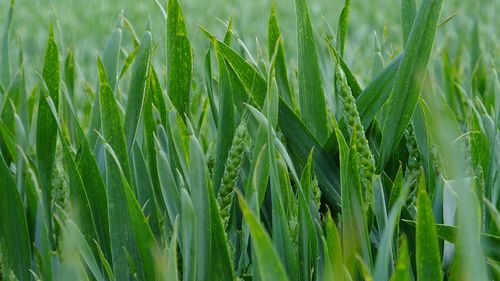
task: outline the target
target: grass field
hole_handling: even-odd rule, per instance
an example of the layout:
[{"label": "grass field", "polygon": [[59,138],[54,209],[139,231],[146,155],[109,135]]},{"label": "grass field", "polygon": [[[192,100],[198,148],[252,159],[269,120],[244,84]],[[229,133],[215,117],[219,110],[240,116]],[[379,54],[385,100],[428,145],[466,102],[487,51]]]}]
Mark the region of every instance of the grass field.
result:
[{"label": "grass field", "polygon": [[89,0],[0,0],[0,280],[184,280],[316,280],[436,281],[445,280],[500,280],[500,77],[497,70],[500,63],[500,1],[418,0],[298,0],[252,1],[230,0],[107,1]]},{"label": "grass field", "polygon": [[[58,39],[65,45],[78,44],[77,53],[77,60],[86,78],[92,81],[96,80],[94,63],[96,52],[102,49],[115,24],[121,9],[137,30],[143,31],[151,19],[154,39],[161,41],[164,31],[161,14],[153,0],[132,1],[128,0],[89,0],[85,1],[71,0],[17,0],[16,16],[13,20],[12,38],[15,43],[19,37],[23,41],[27,57],[44,51],[47,29],[51,19],[57,20],[56,33],[60,33]],[[264,44],[266,38],[267,14],[261,12],[268,10],[271,2],[267,0],[242,1],[212,0],[208,1],[188,0],[183,2],[188,27],[193,45],[201,48],[193,48],[199,62],[203,60],[204,48],[207,44],[205,36],[198,30],[198,24],[220,35],[224,33],[225,27],[221,20],[227,22],[230,16],[234,16],[235,28],[250,49],[255,51],[255,39]],[[347,59],[360,75],[368,75],[370,71],[360,63],[371,58],[371,50],[365,45],[374,46],[373,32],[377,32],[381,38],[385,30],[389,41],[396,50],[401,51],[400,21],[399,0],[385,0],[381,1],[353,1],[351,12],[351,22],[354,27],[349,30],[348,35],[352,46],[346,52]],[[499,48],[495,38],[500,38],[500,17],[496,16],[500,8],[500,2],[493,0],[466,1],[452,0],[443,4],[443,19],[456,14],[452,24],[442,32],[438,33],[438,48],[447,42],[465,41],[470,46],[470,37],[460,31],[471,29],[474,20],[480,20],[482,42],[486,49],[493,51]],[[328,22],[332,28],[337,29],[337,19],[343,6],[342,1],[320,1],[311,1],[310,6],[313,24],[320,33],[324,28],[324,21]],[[296,53],[295,14],[293,3],[288,0],[276,0],[283,34],[289,43],[284,45],[290,55]],[[5,11],[8,7],[8,0],[0,1],[0,10]],[[42,62],[42,56],[32,56],[39,66]],[[5,13],[1,13],[0,22],[4,22]],[[295,56],[289,55],[292,61]]]}]

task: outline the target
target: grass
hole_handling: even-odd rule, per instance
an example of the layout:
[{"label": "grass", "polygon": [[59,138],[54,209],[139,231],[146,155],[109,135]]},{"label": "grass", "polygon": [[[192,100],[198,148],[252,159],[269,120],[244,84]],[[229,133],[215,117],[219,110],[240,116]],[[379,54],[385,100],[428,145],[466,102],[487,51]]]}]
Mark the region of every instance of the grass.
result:
[{"label": "grass", "polygon": [[[499,63],[497,2],[425,0],[384,1],[370,14],[360,1],[341,1],[332,7],[316,1],[295,0],[293,5],[260,1],[203,6],[191,1],[148,2],[133,10],[131,2],[95,2],[96,11],[85,9],[80,2],[35,2],[33,7],[47,23],[47,10],[82,10],[81,17],[90,21],[86,28],[70,17],[52,18],[48,31],[25,30],[30,10],[24,0],[0,4],[5,12],[0,58],[0,280],[465,280],[496,280],[500,278],[499,150],[500,83],[496,67]],[[227,23],[217,22],[211,8]],[[91,34],[93,39],[83,44],[82,38]],[[97,10],[107,17],[101,24]],[[126,8],[123,16],[117,16],[121,6]],[[22,45],[14,38],[27,38]],[[268,20],[256,20],[266,13]]]}]

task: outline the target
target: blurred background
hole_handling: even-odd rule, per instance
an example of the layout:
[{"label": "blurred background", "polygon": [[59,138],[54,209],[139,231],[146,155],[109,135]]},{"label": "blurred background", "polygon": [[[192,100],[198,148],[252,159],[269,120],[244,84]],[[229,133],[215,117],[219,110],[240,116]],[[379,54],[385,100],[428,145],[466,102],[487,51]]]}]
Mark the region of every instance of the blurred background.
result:
[{"label": "blurred background", "polygon": [[[95,81],[96,55],[104,46],[107,38],[113,29],[121,11],[132,24],[139,37],[150,21],[154,38],[161,45],[155,56],[155,64],[162,65],[164,57],[163,41],[165,23],[161,12],[154,0],[17,0],[11,34],[12,45],[22,44],[28,68],[41,69],[49,24],[52,18],[55,24],[56,35],[62,53],[66,53],[68,45],[75,45],[80,73],[86,80]],[[194,51],[196,64],[201,64],[209,42],[197,26],[199,25],[222,37],[226,27],[224,23],[232,16],[235,30],[253,55],[260,44],[265,55],[267,48],[267,22],[272,0],[179,0],[182,5]],[[379,41],[386,45],[384,56],[387,64],[395,54],[401,53],[400,0],[352,0],[350,22],[346,52],[347,62],[359,76],[360,82],[364,85],[370,77],[371,62],[375,48],[375,32]],[[447,46],[454,53],[461,53],[458,42],[464,41],[470,43],[473,25],[476,20],[479,27],[482,48],[498,63],[499,53],[500,0],[445,0],[441,17],[441,22],[454,16],[438,33],[435,55],[440,55],[440,47]],[[321,38],[327,24],[335,32],[339,15],[345,0],[309,0],[310,9],[318,40],[318,48],[325,48]],[[292,66],[295,64],[295,14],[293,0],[275,0],[288,58]],[[0,22],[4,22],[10,0],[0,0]],[[131,44],[129,33],[125,32],[125,43]],[[11,52],[18,52],[16,46],[11,46]],[[166,0],[159,0],[162,5],[166,5]]]}]

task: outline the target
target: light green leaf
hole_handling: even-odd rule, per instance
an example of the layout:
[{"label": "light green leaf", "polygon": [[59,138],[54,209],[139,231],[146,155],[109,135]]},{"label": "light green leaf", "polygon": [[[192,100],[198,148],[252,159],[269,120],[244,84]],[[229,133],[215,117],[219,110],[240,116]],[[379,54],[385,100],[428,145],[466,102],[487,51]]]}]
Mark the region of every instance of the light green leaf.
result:
[{"label": "light green leaf", "polygon": [[[342,197],[341,203],[342,207],[343,238],[344,262],[350,274],[354,276],[356,272],[355,264],[357,263],[356,256],[360,255],[363,261],[371,270],[372,264],[370,245],[370,241],[368,235],[366,215],[364,209],[358,160],[356,148],[352,143],[350,151],[341,133],[337,129],[337,139],[339,140],[340,160],[341,169]],[[352,140],[354,144],[357,140],[353,138]]]},{"label": "light green leaf", "polygon": [[189,170],[189,174],[187,174],[188,184],[190,189],[190,193],[194,209],[194,214],[196,226],[196,232],[189,234],[196,237],[196,247],[197,251],[196,262],[196,272],[197,280],[208,280],[210,271],[211,250],[210,246],[211,232],[210,203],[208,187],[209,188],[207,169],[205,165],[205,159],[199,143],[193,135],[189,141],[190,163]]},{"label": "light green leaf", "polygon": [[135,140],[139,123],[140,116],[143,109],[144,97],[145,96],[146,80],[150,59],[151,48],[152,44],[152,36],[150,32],[146,31],[141,38],[141,42],[138,53],[135,59],[132,69],[130,84],[125,112],[124,123],[124,129],[127,146],[127,151],[131,153],[133,144]]},{"label": "light green leaf", "polygon": [[406,237],[403,236],[403,238],[400,247],[398,260],[396,264],[396,269],[390,280],[391,281],[408,281],[412,280],[410,276],[411,271],[410,270],[409,266],[409,262],[408,243]]},{"label": "light green leaf", "polygon": [[[106,157],[106,175],[107,197],[109,227],[113,268],[117,280],[129,280],[131,274],[128,264],[128,260],[125,253],[134,253],[134,247],[132,230],[126,202],[124,187],[124,181],[122,181],[122,173],[128,181],[131,182],[131,175],[123,130],[120,113],[114,97],[113,92],[109,85],[103,84],[100,89],[100,105],[103,130],[103,134],[108,146],[112,149],[112,155],[107,148]],[[112,159],[116,157],[116,160]]]},{"label": "light green leaf", "polygon": [[122,19],[120,18],[116,27],[113,31],[109,38],[103,51],[103,63],[105,67],[108,78],[108,82],[112,89],[115,89],[117,82],[118,68],[118,64],[120,56],[120,50],[122,38]]},{"label": "light green leaf", "polygon": [[[104,80],[99,78],[99,83],[103,83],[102,81],[109,83],[113,90],[116,86],[117,75],[117,71],[122,35],[121,24],[119,24],[112,33],[107,42],[103,52],[103,63],[105,71],[101,73],[106,73],[111,76]],[[89,143],[91,147],[94,147],[98,137],[96,131],[99,131],[101,127],[101,123],[99,103],[99,92],[96,93],[92,107],[90,115],[90,123],[87,129],[87,135],[89,138]]]},{"label": "light green leaf", "polygon": [[98,240],[103,252],[108,259],[111,258],[109,226],[107,211],[108,210],[107,201],[106,188],[96,160],[90,149],[88,142],[85,139],[82,143],[78,156],[78,168],[83,182],[94,220],[96,229],[98,236]]},{"label": "light green leaf", "polygon": [[255,252],[258,263],[260,276],[260,280],[265,281],[283,280],[284,281],[288,280],[284,267],[272,245],[271,239],[255,215],[254,215],[245,201],[244,197],[238,191],[238,196],[239,204],[246,222],[248,223]]},{"label": "light green leaf", "polygon": [[[215,192],[218,192],[221,179],[223,175],[224,167],[231,144],[235,128],[235,123],[234,118],[235,114],[234,109],[234,102],[228,69],[224,59],[216,47],[216,55],[219,71],[219,122],[217,135],[216,154],[216,161],[214,171],[213,180],[214,184],[213,184]],[[221,43],[216,43],[217,47]]]},{"label": "light green leaf", "polygon": [[233,262],[223,224],[220,214],[219,209],[213,188],[209,184],[208,189],[208,194],[210,201],[210,230],[211,238],[210,245],[211,249],[210,268],[210,280],[226,280],[230,281],[235,279],[233,267]]},{"label": "light green leaf", "polygon": [[160,228],[161,228],[158,216],[159,210],[156,197],[154,193],[152,178],[147,168],[146,161],[138,144],[134,143],[132,154],[132,166],[136,189],[137,200],[142,209],[144,215],[148,220],[148,224],[155,237],[160,237]]},{"label": "light green leaf", "polygon": [[16,0],[10,0],[10,3],[7,15],[5,19],[4,28],[2,36],[0,59],[0,84],[3,84],[4,88],[8,86],[10,79],[10,71],[9,38],[10,28],[12,21],[14,10]]},{"label": "light green leaf", "polygon": [[390,155],[396,147],[410,121],[417,104],[418,99],[424,83],[429,59],[434,41],[443,0],[424,0],[421,5],[407,43],[402,60],[395,78],[392,91],[384,107],[386,109],[384,122],[382,128],[382,139],[380,155],[378,165],[379,170],[384,166]]},{"label": "light green leaf", "polygon": [[91,247],[80,230],[77,225],[64,211],[65,210],[59,209],[60,213],[62,222],[67,239],[71,239],[75,244],[80,254],[90,271],[97,281],[103,281],[105,280],[102,274],[99,266],[94,255]]},{"label": "light green leaf", "polygon": [[416,253],[417,275],[418,280],[434,280],[438,281],[442,279],[441,260],[439,251],[437,234],[433,216],[431,203],[426,191],[425,190],[425,185],[423,176],[421,176],[419,184],[419,189],[417,201],[417,218],[416,241]]},{"label": "light green leaf", "polygon": [[[113,91],[109,85],[101,81],[100,90],[100,103],[102,130],[104,138],[114,151],[119,161],[119,164],[129,184],[132,184],[132,179],[131,172],[125,139],[125,135],[123,126],[121,113],[116,100],[113,94]],[[103,66],[99,59],[99,70],[105,74]]]},{"label": "light green leaf", "polygon": [[125,179],[122,177],[123,186],[133,231],[135,235],[134,239],[137,241],[137,246],[139,253],[145,280],[154,280],[157,275],[153,253],[159,251],[153,234],[146,218],[142,212],[141,207],[127,183]]},{"label": "light green leaf", "polygon": [[195,213],[194,209],[193,204],[186,189],[182,188],[180,192],[181,194],[182,213],[181,218],[181,237],[182,245],[183,267],[183,281],[192,281],[196,280],[197,243],[196,236],[192,234],[197,232],[197,226],[195,220]]},{"label": "light green leaf", "polygon": [[91,243],[92,241],[97,239],[97,234],[93,216],[90,207],[90,205],[84,186],[81,176],[66,140],[61,138],[61,141],[63,149],[63,158],[69,181],[70,197],[72,208],[78,212],[78,221],[87,242]]},{"label": "light green leaf", "polygon": [[[396,232],[396,238],[397,236],[397,229],[401,211],[404,206],[407,199],[407,194],[410,188],[406,188],[399,193],[397,199],[391,209],[389,215],[383,228],[379,228],[379,232],[382,233],[378,248],[375,267],[374,280],[389,280],[389,275],[388,268],[392,266],[394,257],[392,256],[393,240]],[[376,189],[382,189],[380,178],[378,178],[373,181],[378,183],[374,185],[374,194]]]},{"label": "light green leaf", "polygon": [[181,214],[181,199],[180,192],[174,178],[169,162],[167,158],[161,150],[160,145],[156,142],[156,149],[157,151],[156,155],[158,167],[158,174],[161,187],[162,196],[165,204],[170,221],[174,221],[177,216]]},{"label": "light green leaf", "polygon": [[399,68],[403,55],[400,55],[378,74],[359,95],[356,100],[357,107],[363,127],[368,128],[371,122],[387,100],[391,92],[391,90],[394,84],[394,78]]},{"label": "light green leaf", "polygon": [[[59,66],[59,55],[57,46],[55,42],[53,28],[51,24],[49,37],[46,50],[44,66],[42,75],[48,91],[45,94],[45,88],[41,92],[39,100],[37,121],[36,142],[36,147],[37,161],[44,205],[43,209],[50,222],[51,184],[52,177],[54,167],[55,153],[57,141],[57,123],[49,106],[45,97],[46,95],[51,98],[57,110],[59,102],[59,83],[60,79]],[[51,233],[51,227],[48,232]]]},{"label": "light green leaf", "polygon": [[350,0],[345,0],[345,3],[340,15],[339,20],[337,38],[337,46],[339,50],[340,56],[343,57],[344,53],[347,35],[348,27],[348,23],[350,8]]},{"label": "light green leaf", "polygon": [[301,166],[305,166],[307,160],[309,155],[310,151],[314,149],[315,155],[313,157],[319,184],[323,195],[332,208],[337,208],[340,204],[340,178],[339,169],[336,163],[312,134],[306,126],[289,106],[282,100],[280,100],[279,109],[279,126],[285,136],[287,143],[287,147],[291,155]]},{"label": "light green leaf", "polygon": [[344,275],[344,271],[341,245],[339,233],[337,228],[331,216],[330,210],[328,211],[324,223],[325,227],[324,244],[325,252],[328,256],[328,260],[325,259],[325,262],[330,261],[325,266],[324,281],[331,280],[341,281],[345,280]]},{"label": "light green leaf", "polygon": [[167,91],[171,101],[181,116],[184,118],[185,114],[189,115],[190,97],[193,62],[193,58],[191,46],[187,35],[187,31],[181,7],[178,0],[169,0],[167,8],[166,42],[167,58],[167,69],[168,73],[167,80]]},{"label": "light green leaf", "polygon": [[268,50],[269,54],[273,54],[276,46],[277,46],[278,50],[276,54],[275,66],[275,75],[276,81],[280,95],[283,99],[290,107],[294,107],[293,97],[293,93],[289,82],[287,70],[286,59],[284,49],[284,45],[282,39],[280,39],[281,33],[276,13],[274,0],[271,9],[271,14],[268,21]]},{"label": "light green leaf", "polygon": [[267,88],[267,83],[264,77],[256,70],[254,66],[250,64],[236,52],[228,46],[222,42],[216,41],[215,45],[216,47],[216,51],[220,53],[227,62],[227,69],[232,69],[241,82],[249,96],[252,105],[262,108],[266,96]]},{"label": "light green leaf", "polygon": [[415,0],[401,0],[401,10],[402,30],[403,42],[405,46],[408,40],[414,21],[417,11],[417,5]]},{"label": "light green leaf", "polygon": [[326,105],[323,88],[315,40],[311,22],[307,0],[295,0],[296,15],[297,21],[298,55],[298,72],[299,96],[301,115],[305,123],[310,128],[312,133],[317,137],[320,142],[325,142],[328,133],[327,122]]}]

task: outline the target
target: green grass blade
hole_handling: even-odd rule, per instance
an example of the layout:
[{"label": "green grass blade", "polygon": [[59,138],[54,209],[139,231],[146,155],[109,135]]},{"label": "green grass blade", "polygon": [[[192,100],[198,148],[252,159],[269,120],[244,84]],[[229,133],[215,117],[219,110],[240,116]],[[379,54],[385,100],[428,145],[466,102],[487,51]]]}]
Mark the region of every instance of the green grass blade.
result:
[{"label": "green grass blade", "polygon": [[214,95],[213,85],[212,70],[212,65],[211,48],[209,48],[206,53],[205,56],[205,62],[204,66],[205,72],[204,71],[205,77],[204,75],[207,93],[210,104],[210,108],[215,125],[218,126],[219,121],[218,120],[218,109]]},{"label": "green grass blade", "polygon": [[[126,180],[123,180],[123,174],[120,166],[118,157],[109,145],[106,151],[106,170],[107,176],[106,180],[107,192],[108,213],[110,240],[112,257],[112,268],[117,280],[131,280],[132,276],[136,273],[129,263],[130,255],[136,257],[134,238],[134,234],[132,228],[131,219],[127,205],[127,200],[125,191],[128,186]],[[101,97],[113,95],[110,87],[109,91],[101,92]],[[106,108],[106,104],[101,103],[101,108]]]},{"label": "green grass blade", "polygon": [[229,74],[227,66],[221,54],[216,51],[217,62],[219,69],[219,122],[217,136],[216,160],[213,179],[215,192],[218,192],[226,161],[231,144],[233,135],[235,130],[235,125],[234,118],[235,114],[234,109],[234,105],[233,92],[232,92]]},{"label": "green grass blade", "polygon": [[[112,89],[116,89],[117,71],[118,63],[122,37],[122,31],[119,25],[111,34],[103,51],[103,64],[105,71],[110,77],[103,81],[111,85]],[[87,129],[87,134],[89,138],[89,144],[94,147],[98,137],[96,131],[99,131],[101,127],[101,121],[99,103],[99,92],[96,93],[92,108],[90,115],[90,123]],[[103,83],[100,80],[99,83]]]},{"label": "green grass blade", "polygon": [[280,38],[281,33],[276,13],[275,6],[274,1],[271,9],[271,14],[268,21],[268,51],[270,55],[274,53],[275,46],[277,46],[278,50],[276,54],[275,63],[275,76],[279,91],[280,95],[283,99],[290,107],[294,108],[293,95],[292,90],[288,78],[286,60],[283,42]]},{"label": "green grass blade", "polygon": [[157,203],[158,202],[154,192],[152,178],[148,170],[145,158],[138,144],[136,142],[133,147],[132,156],[132,166],[137,194],[137,201],[143,209],[144,216],[148,218],[148,223],[151,230],[154,233],[155,237],[160,237],[160,225],[158,215],[159,210]]},{"label": "green grass blade", "polygon": [[[500,259],[500,237],[498,236],[488,234],[484,233],[481,233],[481,242],[486,256],[496,260]],[[435,224],[437,235],[439,238],[455,244],[458,240],[458,234],[459,228],[453,225]],[[413,227],[416,227],[416,222],[408,220],[402,220],[407,223]]]},{"label": "green grass blade", "polygon": [[202,150],[199,143],[195,137],[191,137],[189,143],[190,161],[189,174],[187,175],[194,211],[196,227],[196,232],[190,234],[196,237],[197,250],[196,263],[197,267],[196,271],[198,280],[203,280],[209,276],[210,269],[211,251],[210,244],[211,232],[210,203],[208,187],[208,178],[207,169],[205,165],[205,161]]},{"label": "green grass blade", "polygon": [[325,273],[324,276],[324,280],[336,280],[341,281],[345,280],[344,275],[343,260],[342,255],[342,251],[339,233],[337,228],[331,216],[331,214],[328,210],[324,223],[325,227],[325,250],[328,254],[330,264],[326,265],[325,264],[325,268],[329,267],[331,269],[330,276]]},{"label": "green grass blade", "polygon": [[168,73],[167,84],[167,91],[172,103],[183,118],[185,114],[189,114],[191,82],[193,67],[193,58],[191,45],[187,36],[187,31],[181,7],[178,0],[169,0],[167,8],[166,44],[167,54],[167,69]]},{"label": "green grass blade", "polygon": [[152,37],[150,32],[146,31],[141,38],[141,42],[138,53],[133,64],[128,97],[125,111],[124,124],[124,129],[127,146],[127,151],[131,153],[133,144],[135,140],[139,123],[140,116],[142,112],[143,108],[146,85],[146,79],[151,55]]},{"label": "green grass blade", "polygon": [[321,74],[314,35],[311,22],[307,0],[295,0],[297,23],[298,53],[298,69],[299,97],[301,113],[302,118],[321,143],[326,140],[328,132],[327,123],[326,105],[323,88],[323,83],[321,78]]},{"label": "green grass blade", "polygon": [[[389,280],[389,274],[388,270],[391,265],[392,268],[393,262],[393,258],[392,253],[393,245],[392,245],[394,237],[397,232],[398,223],[400,220],[400,213],[405,204],[407,199],[408,187],[400,192],[390,211],[387,221],[383,228],[380,228],[379,231],[382,235],[379,243],[376,260],[374,276],[374,280]],[[378,186],[378,187],[383,188],[378,178],[379,184],[375,185],[374,184],[374,188]]]},{"label": "green grass blade", "polygon": [[[60,75],[59,68],[60,66],[58,49],[54,37],[53,28],[51,24],[49,37],[46,50],[44,66],[42,76],[47,88],[47,94],[44,89],[41,93],[38,108],[36,136],[36,151],[38,168],[43,199],[43,209],[49,222],[50,222],[51,186],[52,176],[54,168],[54,164],[57,140],[57,123],[47,102],[45,96],[49,96],[52,100],[57,110],[59,102],[59,89]],[[49,227],[49,233],[51,233],[51,227]],[[49,223],[48,226],[52,225]]]},{"label": "green grass blade", "polygon": [[279,126],[282,130],[287,140],[287,146],[291,154],[301,166],[305,166],[310,152],[313,148],[315,152],[314,163],[322,194],[330,205],[334,207],[338,206],[340,202],[340,176],[338,166],[332,158],[322,147],[318,140],[312,134],[306,126],[289,106],[281,99],[279,107]]},{"label": "green grass blade", "polygon": [[74,96],[75,87],[76,73],[75,53],[75,49],[74,46],[71,46],[67,53],[67,54],[64,60],[64,82],[67,87],[69,95],[72,97]]},{"label": "green grass blade", "polygon": [[339,53],[337,49],[335,48],[330,40],[327,40],[327,42],[328,48],[334,58],[340,65],[346,77],[347,81],[348,84],[351,89],[353,96],[357,98],[362,92],[362,91],[359,84],[351,70],[347,65],[343,58]]},{"label": "green grass blade", "polygon": [[344,55],[345,47],[347,36],[348,26],[348,22],[350,10],[350,0],[345,0],[345,3],[340,15],[339,19],[337,39],[337,46],[339,50],[340,56],[343,57]]},{"label": "green grass blade", "polygon": [[[127,180],[131,183],[131,174],[125,142],[125,138],[121,121],[121,116],[112,91],[109,85],[103,84],[100,88],[100,105],[104,139],[105,138],[107,143],[114,153],[106,152],[106,176],[107,196],[108,214],[112,259],[113,268],[117,280],[128,280],[131,274],[125,252],[132,253],[134,248],[130,217],[128,213],[122,178],[122,172]],[[113,157],[117,158],[116,162]]]},{"label": "green grass blade", "polygon": [[255,252],[258,262],[260,276],[260,280],[265,281],[281,280],[285,281],[288,280],[284,267],[272,245],[271,239],[255,215],[254,215],[245,201],[244,197],[238,191],[238,196],[239,204],[246,222],[248,223]]},{"label": "green grass blade", "polygon": [[[299,280],[300,272],[298,269],[298,262],[296,254],[292,246],[292,235],[289,226],[291,216],[284,211],[289,209],[289,197],[285,194],[290,187],[290,181],[287,174],[286,167],[281,158],[274,153],[275,150],[271,148],[271,144],[268,150],[269,155],[270,177],[270,188],[272,207],[272,229],[273,245],[277,253],[284,265],[288,275],[293,277],[293,280]],[[310,240],[306,239],[297,241],[303,241],[307,244]],[[298,221],[298,216],[294,218]],[[301,205],[299,208],[305,206]],[[308,263],[306,267],[310,266]]]},{"label": "green grass blade", "polygon": [[441,261],[440,257],[436,227],[434,221],[430,199],[425,190],[425,185],[423,177],[420,178],[419,189],[417,201],[417,218],[416,241],[416,253],[417,275],[418,280],[434,280],[438,281],[442,279]]},{"label": "green grass blade", "polygon": [[139,204],[132,191],[124,178],[122,178],[123,186],[131,222],[132,228],[134,232],[137,243],[137,246],[139,253],[145,280],[154,280],[157,275],[153,253],[159,250],[153,234],[146,218],[143,213]]},{"label": "green grass blade", "polygon": [[162,195],[167,211],[170,221],[174,221],[177,216],[181,214],[181,200],[180,191],[175,181],[174,176],[170,167],[169,161],[162,151],[159,144],[156,144],[157,154],[156,154],[158,166],[158,174],[161,187]]},{"label": "green grass blade", "polygon": [[68,177],[69,181],[70,196],[71,204],[77,210],[79,225],[86,240],[90,243],[97,238],[97,234],[92,213],[89,202],[81,176],[69,147],[66,141],[62,139],[63,155],[63,159]]},{"label": "green grass blade", "polygon": [[375,77],[356,99],[356,103],[362,124],[364,128],[368,128],[371,122],[387,100],[394,84],[394,78],[399,68],[403,56],[400,55]]},{"label": "green grass blade", "polygon": [[406,46],[414,21],[417,11],[417,5],[415,0],[401,0],[401,13],[402,27],[403,45]]},{"label": "green grass blade", "polygon": [[93,216],[97,233],[99,238],[98,241],[106,257],[109,259],[111,258],[110,246],[109,227],[107,212],[108,209],[106,197],[106,188],[97,163],[87,141],[84,140],[81,147],[78,157],[78,168],[82,179]]},{"label": "green grass blade", "polygon": [[[179,220],[177,219],[174,224],[173,232],[167,253],[167,263],[164,274],[163,273],[164,279],[162,280],[169,281],[179,281],[178,262],[178,248],[177,244],[178,242],[179,224]],[[163,265],[158,265],[158,267],[163,267]]]},{"label": "green grass blade", "polygon": [[233,17],[231,16],[227,25],[227,27],[223,42],[227,45],[230,46],[231,46],[233,31]]},{"label": "green grass blade", "polygon": [[0,153],[0,194],[0,218],[0,247],[2,251],[4,266],[13,271],[19,281],[31,280],[31,274],[29,271],[31,268],[31,261],[30,240],[28,232],[28,228],[23,206],[22,201],[14,181],[2,155]]},{"label": "green grass blade", "polygon": [[314,280],[318,273],[317,260],[319,248],[318,247],[318,237],[315,230],[314,223],[310,208],[310,202],[306,202],[306,197],[302,189],[298,191],[298,219],[300,228],[299,233],[299,252],[300,274],[301,278],[298,280]]},{"label": "green grass blade", "polygon": [[15,0],[10,0],[10,3],[7,15],[5,19],[4,28],[2,36],[1,48],[0,53],[0,84],[3,84],[4,88],[8,86],[10,79],[10,66],[9,43],[9,37],[10,29],[14,12]]},{"label": "green grass blade", "polygon": [[118,79],[122,79],[122,78],[128,70],[133,63],[138,53],[139,49],[139,45],[137,45],[126,57],[123,64],[119,74]]},{"label": "green grass blade", "polygon": [[391,93],[384,107],[386,109],[382,132],[382,140],[379,164],[379,168],[383,167],[391,154],[397,145],[410,121],[417,104],[425,79],[426,71],[434,40],[443,0],[424,0],[417,15],[400,65],[394,81],[394,85]]},{"label": "green grass blade", "polygon": [[400,248],[399,252],[399,256],[398,260],[396,264],[396,269],[394,273],[391,277],[390,281],[408,281],[412,280],[410,276],[409,259],[408,243],[406,237],[403,237]]},{"label": "green grass blade", "polygon": [[[339,140],[340,162],[341,167],[342,197],[341,203],[342,207],[342,220],[343,226],[342,234],[343,238],[344,262],[350,274],[354,276],[356,273],[356,256],[359,255],[362,257],[364,263],[371,268],[371,257],[370,242],[368,236],[366,215],[363,208],[363,199],[361,191],[361,183],[357,153],[354,145],[352,145],[350,150],[341,133],[337,128],[337,139]],[[355,143],[355,137],[352,142]]]},{"label": "green grass blade", "polygon": [[249,63],[235,51],[222,42],[218,41],[216,43],[216,51],[220,53],[227,62],[228,66],[228,70],[232,69],[241,82],[249,96],[252,105],[256,105],[258,108],[262,108],[266,96],[267,88],[267,83],[262,75]]},{"label": "green grass blade", "polygon": [[60,209],[62,222],[66,235],[62,235],[70,238],[75,244],[80,254],[90,271],[97,281],[104,281],[105,279],[101,272],[100,268],[93,253],[92,247],[89,244],[75,222],[64,212],[64,210]]},{"label": "green grass blade", "polygon": [[210,245],[211,249],[210,274],[210,280],[225,280],[230,281],[235,279],[233,267],[233,262],[227,240],[224,230],[224,226],[220,215],[219,208],[213,189],[209,184],[208,189],[208,194],[210,201],[210,228],[211,238]]},{"label": "green grass blade", "polygon": [[[143,115],[144,125],[143,140],[145,144],[145,155],[154,190],[154,195],[159,200],[162,196],[158,173],[158,169],[155,145],[155,139],[156,127],[158,123],[166,125],[167,113],[165,102],[163,98],[163,91],[153,65],[150,65],[147,81],[146,94]],[[163,212],[165,210],[165,206],[161,201],[157,201],[159,212]],[[157,118],[156,113],[157,111],[159,115]]]},{"label": "green grass blade", "polygon": [[181,193],[182,214],[181,217],[181,235],[182,245],[183,267],[183,281],[193,281],[197,280],[196,277],[197,244],[196,235],[192,235],[197,232],[197,226],[195,220],[195,211],[190,197],[186,189],[182,188],[180,193]]},{"label": "green grass blade", "polygon": [[[132,184],[132,179],[131,172],[125,139],[125,135],[120,110],[114,96],[113,91],[109,85],[101,82],[99,100],[100,104],[102,129],[103,135],[107,142],[115,152],[119,162],[119,164],[128,182]],[[99,59],[99,67],[100,73],[105,73],[104,67]]]},{"label": "green grass blade", "polygon": [[177,169],[185,175],[188,173],[189,153],[189,134],[185,123],[180,115],[174,110],[169,112],[169,125],[170,133],[168,141],[168,149],[171,167],[174,172]]},{"label": "green grass blade", "polygon": [[103,63],[107,73],[108,77],[108,82],[112,89],[114,89],[117,83],[118,73],[118,64],[120,56],[120,50],[122,39],[121,18],[117,27],[113,31],[109,38],[103,51]]},{"label": "green grass blade", "polygon": [[67,124],[72,144],[74,144],[77,142],[77,138],[75,130],[75,123],[78,120],[74,118],[72,114],[67,111],[72,110],[67,107],[73,107],[74,109],[73,103],[75,92],[76,69],[75,58],[75,50],[73,46],[71,46],[64,60],[64,85],[67,87],[63,87],[62,93],[68,94],[72,98],[67,99],[66,103],[62,103],[63,119],[67,119]]}]

